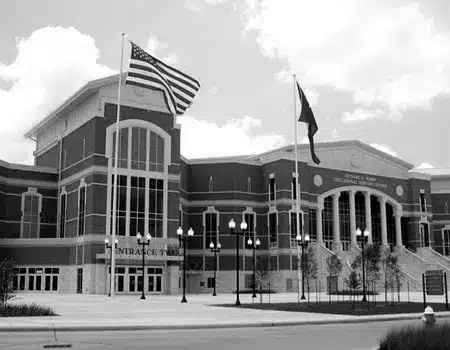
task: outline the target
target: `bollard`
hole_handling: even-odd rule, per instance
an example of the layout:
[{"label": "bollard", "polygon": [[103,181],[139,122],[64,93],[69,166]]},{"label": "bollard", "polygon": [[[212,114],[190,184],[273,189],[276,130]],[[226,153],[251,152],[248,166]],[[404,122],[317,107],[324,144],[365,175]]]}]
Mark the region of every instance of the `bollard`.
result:
[{"label": "bollard", "polygon": [[436,322],[436,320],[434,314],[434,310],[429,306],[427,306],[424,311],[423,317],[421,319],[422,322],[425,327],[433,327]]}]

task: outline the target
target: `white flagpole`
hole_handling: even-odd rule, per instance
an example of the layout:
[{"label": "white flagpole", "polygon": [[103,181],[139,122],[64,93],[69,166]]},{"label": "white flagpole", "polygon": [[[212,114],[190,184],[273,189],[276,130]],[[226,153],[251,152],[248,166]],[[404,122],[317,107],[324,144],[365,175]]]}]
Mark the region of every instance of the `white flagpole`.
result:
[{"label": "white flagpole", "polygon": [[125,33],[121,33],[121,52],[120,67],[118,91],[117,113],[115,143],[114,168],[113,198],[113,206],[112,225],[111,240],[111,244],[113,248],[110,250],[111,258],[111,271],[110,275],[111,279],[110,284],[110,294],[112,300],[115,296],[115,244],[117,225],[116,226],[117,206],[117,181],[118,183],[117,174],[118,167],[119,147],[119,130],[121,99],[121,88],[123,68],[123,50]]},{"label": "white flagpole", "polygon": [[[300,187],[298,167],[298,134],[297,129],[298,125],[296,107],[296,76],[294,73],[293,78],[294,84],[294,118],[295,142],[294,150],[295,158],[295,163],[296,195],[296,226],[297,236],[301,235],[300,234]],[[299,266],[301,262],[300,247],[297,243],[297,257],[298,291],[298,302],[300,302],[300,288],[301,272]]]}]

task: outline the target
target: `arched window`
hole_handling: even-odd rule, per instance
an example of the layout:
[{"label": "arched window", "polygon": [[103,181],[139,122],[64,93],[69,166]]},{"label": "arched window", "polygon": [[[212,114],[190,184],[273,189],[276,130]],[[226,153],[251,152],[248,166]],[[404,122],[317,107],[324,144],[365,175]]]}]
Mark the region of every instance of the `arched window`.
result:
[{"label": "arched window", "polygon": [[85,224],[86,204],[86,185],[84,181],[84,179],[82,179],[78,191],[78,235],[81,236],[85,234]]},{"label": "arched window", "polygon": [[38,193],[36,188],[29,188],[28,191],[22,194],[22,203],[21,208],[22,212],[21,227],[21,238],[39,238],[40,234],[40,216],[42,204],[42,195]]},{"label": "arched window", "polygon": [[67,194],[65,188],[63,188],[61,192],[60,199],[60,212],[59,231],[59,238],[64,238],[65,236],[66,213],[67,201]]},{"label": "arched window", "polygon": [[209,188],[209,192],[213,192],[214,190],[214,185],[213,178],[211,175],[209,178],[209,182],[208,186]]}]

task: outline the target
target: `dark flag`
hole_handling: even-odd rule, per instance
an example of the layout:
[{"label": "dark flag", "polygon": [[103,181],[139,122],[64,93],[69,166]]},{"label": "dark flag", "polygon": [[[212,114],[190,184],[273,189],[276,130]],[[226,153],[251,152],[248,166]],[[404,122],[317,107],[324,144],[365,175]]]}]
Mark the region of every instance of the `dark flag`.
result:
[{"label": "dark flag", "polygon": [[318,131],[318,127],[312,110],[306,97],[297,81],[297,86],[300,100],[301,104],[301,112],[300,116],[298,120],[299,122],[303,122],[308,124],[308,137],[310,145],[310,148],[312,159],[316,164],[320,164],[320,160],[316,155],[314,149],[314,141],[313,137],[316,133]]},{"label": "dark flag", "polygon": [[137,45],[130,41],[132,46],[129,70],[127,76],[125,83],[152,90],[162,91],[166,105],[171,114],[176,115],[183,114],[192,103],[195,96],[200,87],[200,83],[196,79],[177,69],[172,67],[146,52]]}]

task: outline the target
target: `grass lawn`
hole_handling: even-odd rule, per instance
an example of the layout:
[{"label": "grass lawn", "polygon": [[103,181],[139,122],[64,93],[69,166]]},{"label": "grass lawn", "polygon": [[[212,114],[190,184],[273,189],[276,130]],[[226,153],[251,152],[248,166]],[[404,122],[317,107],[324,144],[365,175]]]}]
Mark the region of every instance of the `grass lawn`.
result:
[{"label": "grass lawn", "polygon": [[[284,303],[243,304],[237,307],[233,304],[226,304],[216,305],[214,306],[232,307],[253,309],[260,310],[286,311],[291,312],[303,312],[348,315],[374,315],[391,314],[414,313],[423,313],[424,311],[423,303],[413,302],[409,303],[405,302],[390,304],[387,305],[383,302],[378,302],[374,305],[373,303],[363,303],[360,301],[355,302],[354,307],[352,302],[331,302],[331,303],[322,301],[319,305],[312,301],[308,307],[308,302],[303,302],[299,304],[294,302]],[[450,311],[445,309],[445,303],[427,303],[427,306],[431,306],[435,312]]]}]

